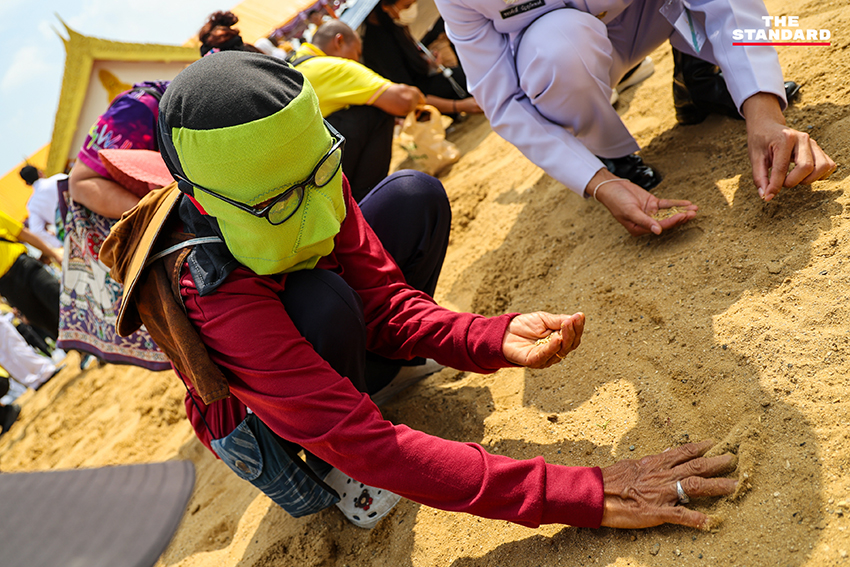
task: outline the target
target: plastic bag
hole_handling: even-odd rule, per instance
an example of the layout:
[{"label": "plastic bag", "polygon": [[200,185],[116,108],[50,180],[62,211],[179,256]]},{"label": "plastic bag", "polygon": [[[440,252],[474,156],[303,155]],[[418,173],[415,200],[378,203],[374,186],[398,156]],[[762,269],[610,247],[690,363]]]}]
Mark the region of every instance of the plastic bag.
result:
[{"label": "plastic bag", "polygon": [[424,105],[408,115],[405,119],[399,138],[400,145],[407,151],[409,157],[413,163],[413,168],[431,175],[436,175],[447,166],[457,162],[460,157],[460,151],[455,145],[445,139],[445,129],[443,125],[440,112],[434,107],[430,105]]}]

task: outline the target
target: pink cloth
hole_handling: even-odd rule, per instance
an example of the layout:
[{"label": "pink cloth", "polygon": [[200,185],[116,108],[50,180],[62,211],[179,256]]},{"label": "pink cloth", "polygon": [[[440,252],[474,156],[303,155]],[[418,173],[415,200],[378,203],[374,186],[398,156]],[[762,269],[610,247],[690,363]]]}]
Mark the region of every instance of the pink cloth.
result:
[{"label": "pink cloth", "polygon": [[141,149],[105,149],[98,152],[100,159],[112,178],[126,189],[140,198],[152,190],[166,186],[175,181],[158,151]]}]

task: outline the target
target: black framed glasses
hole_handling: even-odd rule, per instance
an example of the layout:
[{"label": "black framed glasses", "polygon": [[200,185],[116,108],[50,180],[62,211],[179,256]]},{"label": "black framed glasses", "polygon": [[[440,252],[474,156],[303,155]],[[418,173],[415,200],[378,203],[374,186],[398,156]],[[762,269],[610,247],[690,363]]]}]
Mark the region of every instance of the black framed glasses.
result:
[{"label": "black framed glasses", "polygon": [[265,218],[271,225],[280,225],[293,216],[300,206],[304,198],[305,188],[310,185],[320,188],[328,184],[340,169],[345,142],[345,138],[326,121],[323,122],[334,140],[332,146],[315,167],[309,176],[301,182],[290,187],[275,197],[266,202],[251,206],[231,199],[179,176],[175,176],[178,180],[256,217]]}]

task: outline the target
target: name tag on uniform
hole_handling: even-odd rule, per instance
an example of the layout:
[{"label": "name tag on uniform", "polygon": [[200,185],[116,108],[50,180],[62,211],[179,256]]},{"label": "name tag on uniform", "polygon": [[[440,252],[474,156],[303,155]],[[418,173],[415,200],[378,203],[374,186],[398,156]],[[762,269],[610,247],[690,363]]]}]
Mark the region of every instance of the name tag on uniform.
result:
[{"label": "name tag on uniform", "polygon": [[674,27],[684,39],[690,43],[696,53],[699,53],[706,40],[706,35],[704,29],[695,23],[694,19],[690,11],[682,4],[681,0],[667,0],[659,11]]},{"label": "name tag on uniform", "polygon": [[529,11],[538,8],[545,6],[545,0],[530,0],[530,1],[519,4],[507,9],[503,10],[500,13],[503,20]]}]

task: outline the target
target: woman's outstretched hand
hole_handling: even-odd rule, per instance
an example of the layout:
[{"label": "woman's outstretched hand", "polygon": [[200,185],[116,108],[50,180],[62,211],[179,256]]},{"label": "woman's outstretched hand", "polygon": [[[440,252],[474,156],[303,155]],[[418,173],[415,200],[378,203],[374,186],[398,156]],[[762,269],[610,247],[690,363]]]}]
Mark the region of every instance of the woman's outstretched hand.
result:
[{"label": "woman's outstretched hand", "polygon": [[519,366],[534,368],[546,368],[557,363],[571,351],[579,346],[586,318],[582,312],[571,315],[555,315],[544,312],[535,312],[519,315],[510,322],[503,339],[503,353],[508,361]]},{"label": "woman's outstretched hand", "polygon": [[[711,439],[702,442],[686,444],[659,454],[647,456],[639,460],[624,460],[602,469],[604,489],[604,507],[602,525],[619,528],[644,528],[669,523],[704,529],[711,528],[711,520],[709,516],[676,504],[684,504],[689,499],[731,494],[737,488],[737,479],[717,477],[735,468],[735,456],[728,454],[712,457],[701,457],[715,444]],[[680,500],[677,481],[681,483],[685,500]]]}]

